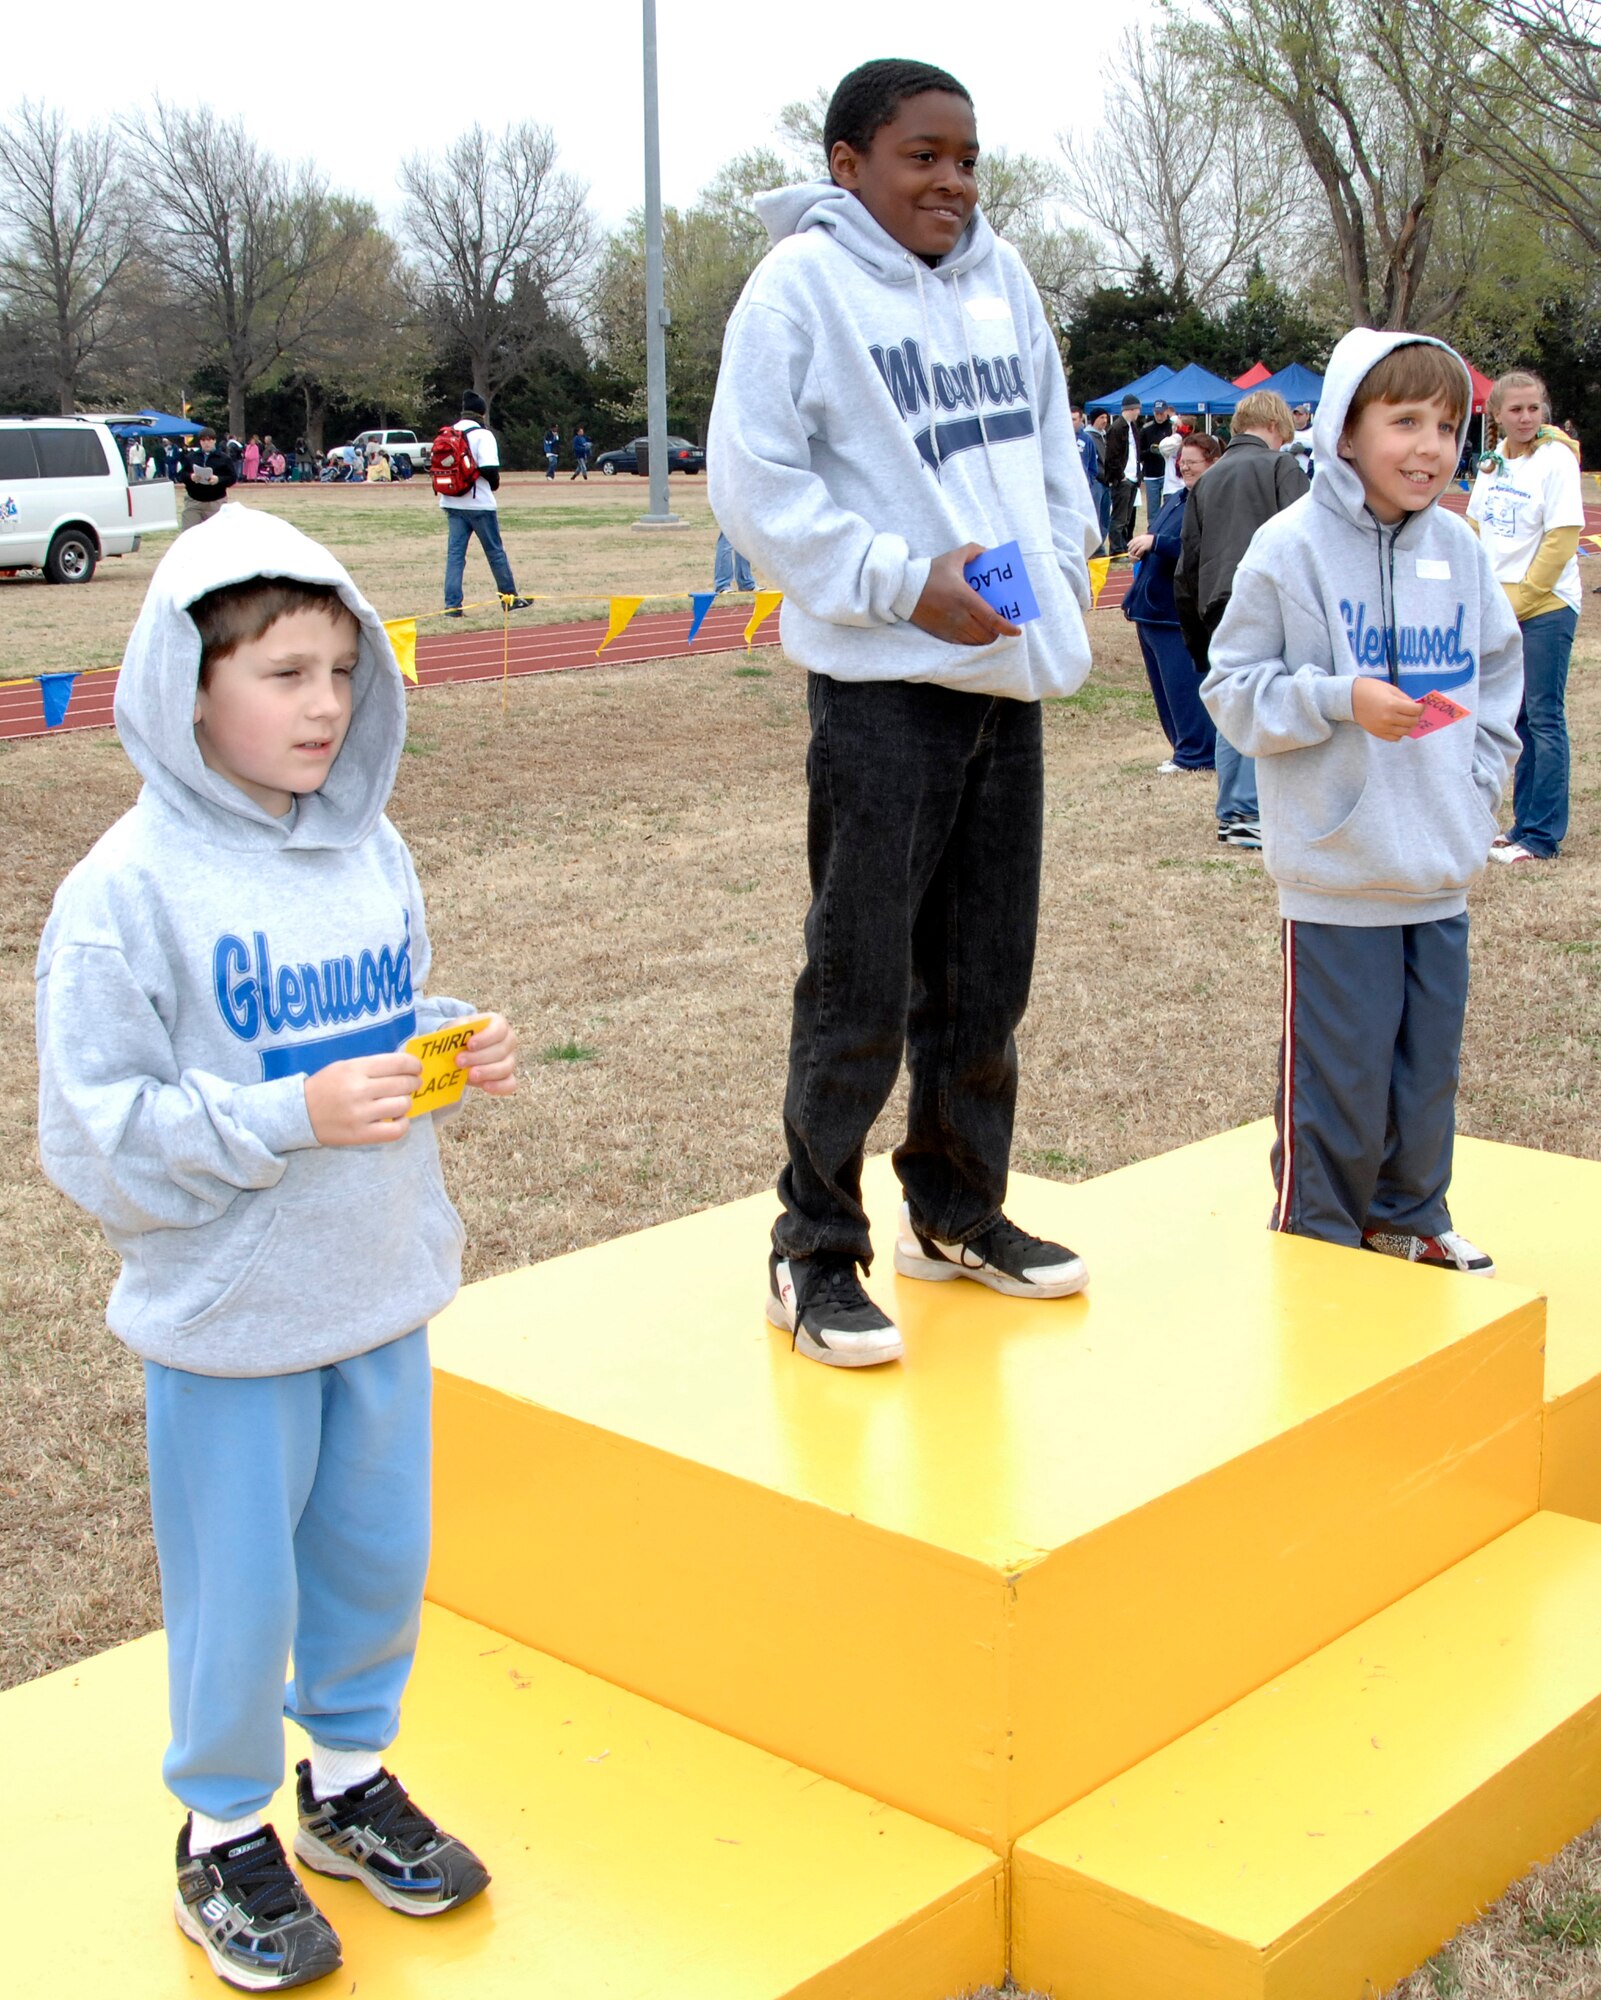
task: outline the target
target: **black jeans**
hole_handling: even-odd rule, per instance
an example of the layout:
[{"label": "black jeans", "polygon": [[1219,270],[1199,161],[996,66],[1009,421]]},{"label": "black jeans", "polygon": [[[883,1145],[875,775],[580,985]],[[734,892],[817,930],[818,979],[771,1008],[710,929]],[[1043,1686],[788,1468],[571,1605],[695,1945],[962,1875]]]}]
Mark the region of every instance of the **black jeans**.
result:
[{"label": "black jeans", "polygon": [[1015,1032],[1027,1005],[1037,929],[1043,813],[1042,725],[1039,704],[902,682],[847,683],[811,673],[808,844],[812,899],[805,926],[807,961],[796,988],[784,1119],[789,1158],[778,1187],[783,1207],[772,1240],[784,1256],[841,1253],[869,1266],[872,1250],[859,1187],[866,1136],[894,1086],[904,1049],[910,1074],[909,1127],[893,1161],[918,1224],[945,1241],[962,1242],[980,1233],[1000,1211],[1006,1190],[1018,1074]]},{"label": "black jeans", "polygon": [[1133,531],[1138,490],[1135,484],[1125,479],[1118,481],[1113,489],[1110,535],[1110,548],[1113,555],[1126,552]]}]

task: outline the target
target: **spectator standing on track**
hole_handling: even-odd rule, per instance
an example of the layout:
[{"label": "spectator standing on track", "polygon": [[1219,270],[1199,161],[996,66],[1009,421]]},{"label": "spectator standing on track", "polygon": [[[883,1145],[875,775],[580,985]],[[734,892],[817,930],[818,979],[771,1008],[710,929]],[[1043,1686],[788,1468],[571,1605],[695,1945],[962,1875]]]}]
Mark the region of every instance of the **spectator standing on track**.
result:
[{"label": "spectator standing on track", "polygon": [[714,557],[713,592],[720,595],[736,587],[740,592],[753,592],[756,587],[754,576],[748,558],[733,547],[726,534],[719,530]]},{"label": "spectator standing on track", "polygon": [[1163,440],[1173,435],[1174,421],[1168,405],[1159,398],[1154,401],[1152,418],[1140,424],[1138,429],[1139,467],[1145,503],[1146,533],[1152,532],[1163,503],[1163,481],[1167,466],[1159,448]]},{"label": "spectator standing on track", "polygon": [[[1208,672],[1210,642],[1228,607],[1236,570],[1259,527],[1309,492],[1309,484],[1296,459],[1283,450],[1294,434],[1288,404],[1275,392],[1257,390],[1242,398],[1233,417],[1233,434],[1219,464],[1192,493],[1184,514],[1181,557],[1173,586],[1180,624],[1198,674]],[[1216,738],[1218,840],[1252,850],[1261,848],[1260,816],[1254,762],[1238,753],[1219,728]]]},{"label": "spectator standing on track", "polygon": [[544,436],[543,447],[547,465],[547,481],[554,481],[559,463],[561,439],[558,428],[553,424]]},{"label": "spectator standing on track", "polygon": [[488,408],[484,398],[470,389],[462,397],[462,414],[452,427],[466,438],[477,472],[468,491],[456,495],[438,489],[439,505],[446,514],[448,531],[445,582],[446,616],[462,617],[464,567],[468,542],[475,536],[480,540],[501,597],[510,599],[510,609],[525,608],[532,600],[517,593],[514,577],[501,537],[496,496],[500,480],[498,445],[494,435],[482,422]]},{"label": "spectator standing on track", "polygon": [[1111,496],[1110,549],[1114,556],[1126,553],[1134,522],[1138,475],[1138,445],[1137,430],[1142,405],[1138,396],[1124,396],[1120,415],[1111,423],[1107,434],[1105,468],[1105,480]]},{"label": "spectator standing on track", "polygon": [[576,427],[572,442],[572,448],[575,464],[569,480],[575,480],[581,477],[587,482],[589,474],[589,461],[593,447],[584,425],[580,424]]},{"label": "spectator standing on track", "polygon": [[1212,771],[1215,763],[1215,728],[1201,700],[1199,685],[1179,624],[1172,582],[1181,553],[1183,518],[1191,490],[1223,454],[1219,441],[1204,434],[1183,439],[1169,438],[1164,443],[1177,445],[1179,489],[1161,508],[1154,529],[1133,539],[1129,552],[1137,561],[1134,581],[1123,602],[1124,615],[1134,623],[1161,726],[1171,747],[1168,759],[1157,768],[1162,776],[1187,771]]},{"label": "spectator standing on track", "polygon": [[207,428],[200,435],[195,453],[183,476],[183,484],[186,495],[180,525],[180,534],[212,518],[226,500],[227,489],[236,481],[236,472],[232,459],[225,449],[219,449],[214,432]]},{"label": "spectator standing on track", "polygon": [[1086,425],[1084,411],[1074,406],[1072,413],[1075,438],[1098,519],[1103,528],[1102,541],[1097,555],[1105,548],[1103,497],[1105,492],[1104,469],[1104,440],[1098,432]]},{"label": "spectator standing on track", "polygon": [[1103,409],[1095,411],[1088,421],[1087,429],[1093,436],[1100,463],[1099,484],[1092,487],[1092,498],[1096,503],[1101,534],[1101,553],[1107,553],[1111,524],[1112,497],[1106,471],[1108,432],[1111,420],[1109,412]]},{"label": "spectator standing on track", "polygon": [[1491,858],[1509,865],[1556,859],[1568,828],[1570,752],[1565,706],[1568,670],[1582,596],[1576,555],[1584,514],[1577,443],[1549,423],[1549,400],[1542,378],[1522,369],[1499,377],[1488,397],[1488,414],[1496,429],[1496,448],[1482,457],[1467,512],[1518,621],[1522,639],[1525,690],[1516,723],[1520,749],[1513,780],[1513,827],[1492,844]]}]

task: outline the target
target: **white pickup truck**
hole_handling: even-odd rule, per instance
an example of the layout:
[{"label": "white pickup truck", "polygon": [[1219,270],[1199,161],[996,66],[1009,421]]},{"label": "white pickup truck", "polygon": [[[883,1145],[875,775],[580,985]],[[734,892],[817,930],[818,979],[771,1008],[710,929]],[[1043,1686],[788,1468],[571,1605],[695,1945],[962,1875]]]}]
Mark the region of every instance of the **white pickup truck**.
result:
[{"label": "white pickup truck", "polygon": [[73,417],[0,417],[0,574],[38,567],[51,583],[82,583],[90,580],[101,558],[136,552],[144,535],[175,532],[177,525],[175,490],[168,481],[129,482],[120,452],[103,422]]}]

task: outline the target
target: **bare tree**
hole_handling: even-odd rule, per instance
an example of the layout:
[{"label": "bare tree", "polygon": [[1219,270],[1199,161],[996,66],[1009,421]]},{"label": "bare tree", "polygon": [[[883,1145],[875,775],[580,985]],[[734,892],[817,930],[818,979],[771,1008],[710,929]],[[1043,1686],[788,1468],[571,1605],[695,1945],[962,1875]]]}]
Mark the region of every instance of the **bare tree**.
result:
[{"label": "bare tree", "polygon": [[494,137],[475,124],[439,158],[417,154],[401,167],[406,232],[418,258],[427,306],[441,335],[465,348],[470,360],[474,389],[488,401],[548,342],[594,251],[594,234],[585,185],[557,168],[557,144],[548,128],[524,121]]},{"label": "bare tree", "polygon": [[1200,0],[1208,20],[1181,43],[1287,120],[1324,195],[1335,236],[1347,312],[1356,323],[1402,328],[1414,324],[1442,187],[1463,161],[1468,137],[1459,106],[1462,78],[1476,68],[1467,27],[1483,0]]},{"label": "bare tree", "polygon": [[134,249],[134,229],[115,133],[103,127],[69,132],[62,111],[24,100],[10,119],[0,123],[0,284],[8,298],[11,325],[32,347],[64,414],[74,411],[85,372],[98,360],[104,364],[119,335],[119,300]]},{"label": "bare tree", "polygon": [[1274,250],[1304,201],[1304,168],[1279,119],[1242,119],[1194,89],[1194,73],[1171,34],[1126,30],[1108,80],[1101,125],[1091,134],[1060,134],[1062,195],[1069,207],[1100,229],[1121,254],[1112,264],[1116,274],[1130,276],[1147,260],[1165,275],[1174,289],[1206,308],[1239,288],[1254,256],[1274,266]]},{"label": "bare tree", "polygon": [[348,253],[337,274],[325,274],[333,294],[325,301],[314,295],[304,316],[304,330],[284,360],[284,380],[300,392],[304,407],[303,434],[314,451],[323,449],[329,405],[336,401],[370,403],[411,419],[422,406],[428,357],[423,316],[412,293],[411,276],[394,241],[357,205],[365,229],[351,233]]},{"label": "bare tree", "polygon": [[127,127],[151,189],[162,255],[180,295],[201,320],[228,380],[230,428],[237,434],[245,429],[245,394],[265,379],[341,305],[345,286],[356,278],[352,253],[375,222],[372,210],[361,204],[329,198],[326,182],[307,164],[291,168],[253,144],[238,121],[223,121],[212,110],[171,107],[158,100],[152,120],[136,120]]},{"label": "bare tree", "polygon": [[1482,12],[1464,23],[1465,55],[1457,80],[1461,110],[1471,132],[1474,153],[1494,171],[1518,186],[1540,213],[1572,229],[1592,255],[1601,256],[1601,8],[1592,0],[1484,0]]}]

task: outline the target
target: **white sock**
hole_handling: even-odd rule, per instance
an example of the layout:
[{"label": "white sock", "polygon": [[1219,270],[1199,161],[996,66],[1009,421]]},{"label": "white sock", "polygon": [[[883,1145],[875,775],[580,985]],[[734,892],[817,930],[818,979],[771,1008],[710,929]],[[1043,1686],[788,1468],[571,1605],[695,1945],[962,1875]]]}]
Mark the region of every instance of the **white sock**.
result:
[{"label": "white sock", "polygon": [[312,1791],[319,1802],[376,1777],[382,1767],[381,1754],[368,1750],[336,1750],[312,1743],[310,1755]]},{"label": "white sock", "polygon": [[217,1820],[198,1812],[191,1812],[190,1848],[191,1854],[237,1841],[260,1829],[264,1823],[261,1813],[253,1813],[234,1820]]}]

